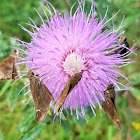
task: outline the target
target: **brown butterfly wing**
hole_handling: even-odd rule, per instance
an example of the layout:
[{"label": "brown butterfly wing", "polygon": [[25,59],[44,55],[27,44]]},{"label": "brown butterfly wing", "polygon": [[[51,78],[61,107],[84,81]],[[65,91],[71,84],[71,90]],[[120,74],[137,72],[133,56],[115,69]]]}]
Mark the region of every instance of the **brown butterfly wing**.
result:
[{"label": "brown butterfly wing", "polygon": [[71,77],[69,90],[68,92],[69,94],[78,83],[80,80],[82,76],[82,74],[80,73],[79,73],[75,74],[75,75]]},{"label": "brown butterfly wing", "polygon": [[114,118],[114,106],[111,100],[112,99],[105,99],[105,101],[103,101],[102,106],[104,110],[108,116],[111,120]]},{"label": "brown butterfly wing", "polygon": [[[117,43],[122,45],[124,44],[125,45],[125,47],[120,48],[114,51],[115,52],[115,54],[125,54],[126,55],[130,51],[128,50],[129,49],[129,43],[127,42],[127,39],[126,36],[123,35],[121,36]],[[126,48],[125,48],[126,47]],[[128,49],[127,49],[128,48]]]},{"label": "brown butterfly wing", "polygon": [[[44,120],[45,119],[48,112],[50,106],[50,102],[53,101],[54,101],[54,99],[50,91],[49,90],[38,78],[34,77],[33,78],[31,81],[32,81],[32,84],[30,85],[34,101],[35,108],[37,121],[40,122]],[[34,85],[33,83],[34,81]]]},{"label": "brown butterfly wing", "polygon": [[113,94],[113,97],[111,97],[112,102],[114,106],[114,116],[112,120],[113,124],[115,125],[117,129],[121,130],[121,127],[120,122],[118,116],[116,105],[116,96],[115,91],[116,90],[110,89],[114,91],[111,92],[113,92],[112,96]]},{"label": "brown butterfly wing", "polygon": [[15,49],[14,49],[11,54],[13,56],[10,56],[3,60],[0,64],[0,80],[4,80],[15,79],[15,76],[18,75],[18,77],[21,77],[21,75],[19,71],[20,71],[19,67],[14,64],[18,62],[19,62],[19,50]]},{"label": "brown butterfly wing", "polygon": [[15,57],[10,56],[8,57],[1,62],[0,65],[0,80],[4,80],[13,79],[15,78],[14,72],[13,74],[14,70],[13,72],[14,64],[15,62],[13,61],[15,61],[14,58]]},{"label": "brown butterfly wing", "polygon": [[37,95],[37,100],[38,104],[36,104],[36,113],[37,121],[39,122],[44,120],[45,119],[50,107],[50,102],[53,101],[54,101],[54,99],[51,93],[47,87],[41,82],[40,84],[40,88],[37,90],[40,92],[36,92],[36,94],[40,94],[41,95]]},{"label": "brown butterfly wing", "polygon": [[116,96],[114,88],[111,84],[109,86],[108,84],[107,91],[106,89],[104,93],[105,95],[105,101],[103,101],[102,106],[104,110],[108,116],[112,121],[113,123],[116,127],[116,128],[120,130],[121,129],[120,122],[118,118],[118,116],[116,108]]},{"label": "brown butterfly wing", "polygon": [[65,86],[60,95],[58,99],[58,102],[56,107],[55,112],[58,112],[65,100],[67,96],[77,84],[80,80],[82,76],[81,73],[78,73],[73,76],[71,78],[70,76]]},{"label": "brown butterfly wing", "polygon": [[35,80],[34,76],[33,79],[30,79],[30,89],[34,100],[35,97],[33,96],[35,96],[34,91]]},{"label": "brown butterfly wing", "polygon": [[19,58],[20,54],[19,50],[15,49],[14,49],[11,54],[11,55],[15,57],[12,58],[14,58],[13,71],[13,79],[15,79],[16,74],[20,79],[21,77],[21,75],[19,66],[15,64],[19,62]]},{"label": "brown butterfly wing", "polygon": [[58,98],[58,102],[56,108],[55,107],[55,112],[58,112],[60,109],[62,105],[65,100],[65,99],[67,96],[70,89],[70,82],[71,80],[70,77],[66,84],[59,97]]},{"label": "brown butterfly wing", "polygon": [[115,125],[117,129],[121,130],[121,127],[120,122],[118,116],[117,111],[118,110],[114,109],[114,116],[112,120],[113,124]]},{"label": "brown butterfly wing", "polygon": [[14,60],[13,65],[12,78],[13,80],[14,78],[14,81],[17,74],[19,78],[20,77],[20,73],[18,71],[17,73],[17,68],[19,68],[19,67],[15,65],[15,61]]}]

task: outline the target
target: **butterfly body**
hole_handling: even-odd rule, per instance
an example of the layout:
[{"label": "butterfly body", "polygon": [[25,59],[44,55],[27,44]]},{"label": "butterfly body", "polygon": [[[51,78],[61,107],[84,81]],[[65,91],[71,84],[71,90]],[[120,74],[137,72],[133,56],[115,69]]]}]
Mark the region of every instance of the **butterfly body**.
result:
[{"label": "butterfly body", "polygon": [[113,84],[108,84],[107,88],[104,92],[104,95],[105,101],[103,101],[102,106],[104,110],[108,116],[112,121],[113,123],[116,127],[116,128],[120,130],[121,128],[120,123],[117,112],[116,105],[116,95]]}]

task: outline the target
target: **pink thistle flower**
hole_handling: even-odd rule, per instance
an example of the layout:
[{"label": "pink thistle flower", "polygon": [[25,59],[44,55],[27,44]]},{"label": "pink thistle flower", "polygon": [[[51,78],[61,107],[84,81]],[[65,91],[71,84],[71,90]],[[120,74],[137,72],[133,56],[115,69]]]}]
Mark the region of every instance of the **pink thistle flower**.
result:
[{"label": "pink thistle flower", "polygon": [[[96,17],[95,8],[92,0],[91,11],[87,15],[84,11],[84,2],[79,2],[79,6],[72,16],[72,10],[75,4],[72,6],[69,17],[68,14],[60,15],[50,3],[46,0],[47,7],[40,3],[47,18],[44,21],[38,12],[43,24],[38,28],[31,18],[33,24],[29,23],[27,24],[33,28],[33,32],[30,31],[21,26],[23,30],[24,30],[32,36],[32,40],[29,44],[18,39],[21,43],[20,46],[26,46],[26,53],[27,57],[23,58],[21,63],[25,63],[31,69],[38,68],[32,71],[39,74],[40,77],[42,77],[44,83],[49,89],[53,95],[56,100],[56,102],[68,79],[69,74],[71,76],[77,73],[81,73],[82,77],[78,84],[75,87],[69,94],[63,104],[61,109],[65,109],[70,108],[72,114],[73,114],[72,109],[76,109],[77,119],[80,114],[85,117],[84,107],[90,106],[94,114],[95,103],[97,103],[100,110],[102,109],[100,101],[104,100],[104,92],[107,87],[108,83],[112,83],[117,89],[117,90],[121,90],[118,85],[119,84],[123,85],[127,90],[128,88],[126,86],[118,82],[118,77],[122,76],[127,79],[125,76],[121,75],[120,71],[114,68],[119,68],[124,66],[132,62],[129,58],[125,59],[126,55],[124,57],[119,54],[114,54],[114,51],[125,46],[117,44],[118,38],[125,32],[121,32],[118,36],[117,32],[123,27],[121,23],[118,29],[114,29],[114,24],[112,30],[108,30],[102,31],[107,24],[115,15],[112,18],[105,22],[107,14],[107,11],[103,19],[100,14],[100,20]],[[50,19],[45,12],[45,11],[50,12]],[[127,56],[133,52],[130,48],[128,52]],[[53,9],[54,15],[50,9]],[[80,113],[78,108],[82,111]]]}]

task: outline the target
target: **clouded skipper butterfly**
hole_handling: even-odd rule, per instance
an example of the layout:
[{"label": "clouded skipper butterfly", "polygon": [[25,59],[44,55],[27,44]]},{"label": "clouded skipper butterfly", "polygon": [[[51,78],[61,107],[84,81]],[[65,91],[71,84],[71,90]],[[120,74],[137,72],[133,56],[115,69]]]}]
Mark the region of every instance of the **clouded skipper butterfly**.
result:
[{"label": "clouded skipper butterfly", "polygon": [[14,64],[17,64],[15,63],[19,62],[19,51],[18,49],[14,49],[11,54],[13,56],[9,56],[0,63],[0,80],[5,80],[14,79],[15,81],[15,77],[17,74],[19,78],[20,76],[19,70],[20,72],[20,70],[18,66]]},{"label": "clouded skipper butterfly", "polygon": [[82,76],[81,73],[78,73],[76,74],[71,77],[69,75],[69,78],[66,84],[59,97],[58,96],[58,101],[57,105],[55,109],[55,112],[58,112],[62,105],[65,100],[65,99],[67,96],[78,83],[80,80]]},{"label": "clouded skipper butterfly", "polygon": [[113,123],[116,127],[116,128],[120,130],[121,128],[120,123],[117,112],[116,107],[116,95],[113,84],[108,84],[107,88],[104,92],[104,95],[105,101],[103,101],[102,106],[104,110],[108,116],[112,121]]},{"label": "clouded skipper butterfly", "polygon": [[48,88],[47,88],[39,78],[37,74],[36,76],[31,70],[27,73],[27,77],[29,78],[30,82],[30,87],[32,94],[34,102],[36,114],[36,118],[38,122],[40,122],[44,120],[45,119],[48,112],[50,106],[50,102],[52,101],[56,101],[55,100],[52,95]]}]

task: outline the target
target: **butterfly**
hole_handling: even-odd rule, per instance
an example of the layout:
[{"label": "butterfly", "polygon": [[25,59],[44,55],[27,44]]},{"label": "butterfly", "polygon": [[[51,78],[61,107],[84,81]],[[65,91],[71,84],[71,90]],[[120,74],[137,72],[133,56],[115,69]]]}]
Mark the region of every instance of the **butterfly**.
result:
[{"label": "butterfly", "polygon": [[54,102],[55,100],[52,95],[48,88],[44,85],[42,80],[40,80],[40,79],[37,74],[36,76],[30,69],[27,74],[28,79],[29,77],[30,83],[30,87],[33,98],[34,103],[35,107],[36,117],[37,121],[40,122],[44,120],[45,119],[50,107],[50,102],[52,101]]},{"label": "butterfly", "polygon": [[71,78],[69,75],[69,78],[66,84],[59,97],[58,98],[57,107],[56,105],[55,112],[58,112],[59,111],[67,96],[73,89],[78,83],[80,80],[82,76],[82,74],[80,73],[76,73],[78,74],[74,74]]},{"label": "butterfly", "polygon": [[108,116],[112,121],[113,123],[116,127],[116,128],[120,130],[121,128],[120,123],[117,112],[116,105],[116,95],[115,90],[113,84],[108,84],[107,88],[104,92],[104,95],[105,101],[103,101],[102,106],[104,110]]},{"label": "butterfly", "polygon": [[19,51],[18,49],[14,49],[11,54],[13,56],[9,56],[0,63],[0,80],[5,80],[14,79],[15,81],[16,74],[19,78],[20,76],[20,71],[19,73],[20,69],[19,68],[16,64],[18,61],[19,63]]},{"label": "butterfly", "polygon": [[[119,39],[117,43],[121,45],[125,45],[125,47],[123,47],[116,50],[115,50],[115,54],[120,54],[124,56],[128,54],[129,50],[128,50],[129,49],[129,44],[127,40],[126,36],[122,35]],[[126,47],[126,48],[125,47]],[[127,49],[128,48],[128,49]],[[124,54],[124,55],[123,54]]]}]

